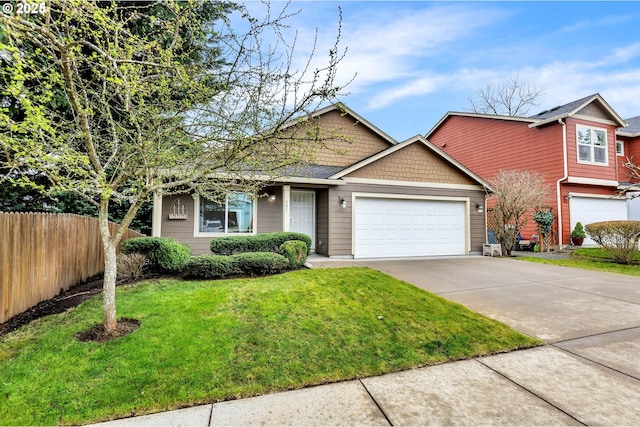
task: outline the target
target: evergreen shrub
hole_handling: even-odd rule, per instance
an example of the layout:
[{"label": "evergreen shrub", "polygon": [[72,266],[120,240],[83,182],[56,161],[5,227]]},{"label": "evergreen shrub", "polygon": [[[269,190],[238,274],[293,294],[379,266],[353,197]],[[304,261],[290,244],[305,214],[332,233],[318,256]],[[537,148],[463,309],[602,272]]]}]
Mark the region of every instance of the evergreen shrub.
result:
[{"label": "evergreen shrub", "polygon": [[284,242],[292,240],[300,240],[306,243],[306,255],[307,257],[311,249],[311,239],[307,234],[292,232],[276,232],[245,236],[233,236],[217,238],[213,239],[210,245],[211,253],[218,255],[233,255],[248,252],[268,252],[279,253],[280,247]]}]

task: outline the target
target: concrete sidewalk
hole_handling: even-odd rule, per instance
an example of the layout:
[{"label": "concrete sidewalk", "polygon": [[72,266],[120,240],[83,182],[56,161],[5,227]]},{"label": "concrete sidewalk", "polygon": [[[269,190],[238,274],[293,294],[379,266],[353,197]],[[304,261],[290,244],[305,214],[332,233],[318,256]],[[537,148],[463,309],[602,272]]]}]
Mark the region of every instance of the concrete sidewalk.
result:
[{"label": "concrete sidewalk", "polygon": [[316,267],[368,266],[412,283],[505,323],[522,332],[546,340],[548,346],[450,363],[351,381],[109,422],[104,425],[444,425],[640,425],[640,278],[522,262],[512,259],[472,257],[422,260],[334,261],[313,257],[310,262]]}]

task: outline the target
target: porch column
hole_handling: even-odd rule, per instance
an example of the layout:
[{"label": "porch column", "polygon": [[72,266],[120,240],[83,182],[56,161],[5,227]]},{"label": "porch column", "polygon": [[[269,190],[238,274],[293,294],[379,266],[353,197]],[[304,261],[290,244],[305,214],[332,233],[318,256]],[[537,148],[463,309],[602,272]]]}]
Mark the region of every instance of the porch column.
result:
[{"label": "porch column", "polygon": [[290,221],[291,217],[290,206],[290,189],[291,189],[290,185],[283,185],[282,191],[283,207],[283,231],[290,231]]},{"label": "porch column", "polygon": [[158,192],[154,192],[153,197],[152,220],[152,237],[161,237],[162,210],[162,195]]}]

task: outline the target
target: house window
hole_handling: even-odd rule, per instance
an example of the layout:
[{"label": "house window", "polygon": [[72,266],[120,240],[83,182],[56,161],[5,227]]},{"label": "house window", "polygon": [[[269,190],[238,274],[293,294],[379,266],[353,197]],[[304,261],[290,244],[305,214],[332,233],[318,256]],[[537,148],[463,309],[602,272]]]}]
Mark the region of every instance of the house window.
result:
[{"label": "house window", "polygon": [[616,142],[616,155],[619,156],[624,156],[624,142],[619,140],[617,141]]},{"label": "house window", "polygon": [[198,231],[201,233],[223,233],[227,234],[244,233],[253,233],[254,201],[252,196],[244,193],[233,192],[226,195],[226,200],[222,203],[206,199],[203,195],[199,197],[199,227]]},{"label": "house window", "polygon": [[591,127],[580,125],[576,125],[578,156],[578,163],[602,165],[608,165],[607,146],[607,133],[605,129]]}]

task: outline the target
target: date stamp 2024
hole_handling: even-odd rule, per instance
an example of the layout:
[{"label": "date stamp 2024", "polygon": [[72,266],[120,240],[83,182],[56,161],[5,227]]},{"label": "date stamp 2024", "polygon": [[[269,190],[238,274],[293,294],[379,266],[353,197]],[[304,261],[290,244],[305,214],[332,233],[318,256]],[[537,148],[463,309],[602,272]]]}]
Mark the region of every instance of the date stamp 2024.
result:
[{"label": "date stamp 2024", "polygon": [[3,3],[0,7],[3,14],[13,14],[14,12],[19,15],[31,15],[44,14],[46,11],[46,3],[43,1],[39,2],[31,1],[32,2],[25,1],[21,1],[14,4],[10,2]]}]

